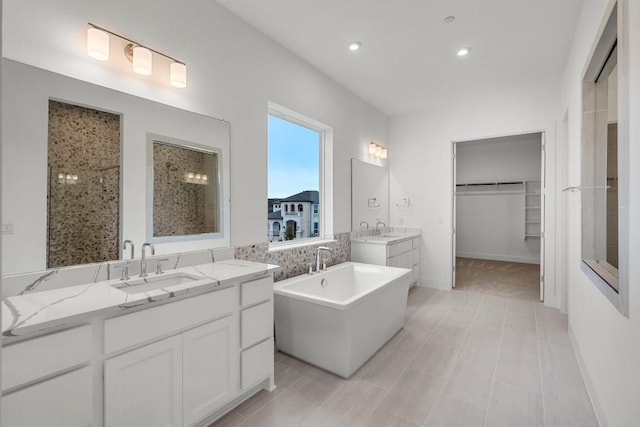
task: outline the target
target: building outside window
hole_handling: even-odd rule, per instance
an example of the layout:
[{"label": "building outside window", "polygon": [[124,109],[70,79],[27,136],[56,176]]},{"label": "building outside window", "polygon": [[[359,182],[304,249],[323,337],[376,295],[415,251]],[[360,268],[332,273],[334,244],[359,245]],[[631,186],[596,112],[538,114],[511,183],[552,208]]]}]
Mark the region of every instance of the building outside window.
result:
[{"label": "building outside window", "polygon": [[321,231],[319,219],[322,201],[322,197],[320,193],[321,171],[322,132],[285,119],[273,114],[268,114],[268,241],[273,242],[307,239],[319,236]]}]

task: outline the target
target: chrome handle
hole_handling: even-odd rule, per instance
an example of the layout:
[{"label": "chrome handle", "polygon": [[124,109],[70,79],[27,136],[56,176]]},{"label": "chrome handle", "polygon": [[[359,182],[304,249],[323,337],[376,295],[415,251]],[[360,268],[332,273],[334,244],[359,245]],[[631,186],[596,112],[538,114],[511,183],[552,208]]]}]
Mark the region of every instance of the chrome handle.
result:
[{"label": "chrome handle", "polygon": [[165,259],[158,259],[157,261],[156,270],[156,274],[164,274],[164,272],[162,270],[162,262],[166,262],[170,260],[167,258],[163,258]]}]

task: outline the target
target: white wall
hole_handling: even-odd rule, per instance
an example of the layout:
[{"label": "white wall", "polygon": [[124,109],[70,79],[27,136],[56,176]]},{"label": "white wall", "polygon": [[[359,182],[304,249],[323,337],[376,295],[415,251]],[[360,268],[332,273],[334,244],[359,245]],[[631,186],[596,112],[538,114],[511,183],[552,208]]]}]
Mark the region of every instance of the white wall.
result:
[{"label": "white wall", "polygon": [[[501,136],[544,131],[546,144],[547,188],[555,188],[555,168],[553,152],[555,145],[555,124],[558,102],[559,81],[558,86],[513,88],[506,85],[502,90],[471,95],[462,103],[441,106],[436,110],[393,118],[391,122],[391,136],[392,148],[390,152],[391,224],[421,227],[423,234],[421,256],[421,285],[445,289],[451,289],[453,259],[452,250],[452,187],[453,183],[452,152],[452,141],[472,140]],[[555,195],[548,190],[546,196],[547,206],[545,250],[545,266],[548,272],[554,272],[554,220],[553,216]],[[545,304],[559,306],[561,291],[557,286],[552,274],[548,274],[545,289]],[[395,207],[396,200],[410,196],[412,203],[412,209],[400,209]]]},{"label": "white wall", "polygon": [[458,183],[502,181],[535,180],[540,180],[541,152],[541,134],[525,134],[504,137],[460,142],[456,143],[456,175]]},{"label": "white wall", "polygon": [[[3,2],[4,32],[3,43],[4,57],[79,79],[188,110],[226,120],[231,123],[231,245],[239,245],[266,241],[267,155],[267,102],[271,101],[334,127],[334,233],[351,230],[350,187],[342,184],[350,181],[350,158],[367,159],[367,143],[372,140],[388,145],[388,118],[378,111],[245,23],[214,1],[196,0],[180,6],[169,0],[108,1],[42,0],[24,1],[11,0]],[[158,61],[158,73],[148,79],[132,73],[119,51],[112,50],[112,60],[105,64],[91,59],[85,53],[85,38],[88,21],[143,43],[186,62],[188,67],[188,88],[180,90],[168,86]]]},{"label": "white wall", "polygon": [[[629,246],[628,261],[628,275],[630,287],[629,318],[620,314],[592,283],[593,278],[581,268],[580,193],[567,193],[566,222],[572,226],[567,231],[567,258],[560,260],[567,265],[569,282],[568,297],[569,326],[600,421],[603,426],[628,426],[637,425],[640,418],[640,405],[636,404],[640,391],[640,294],[637,290],[640,282],[640,202],[640,146],[637,142],[640,138],[640,2],[633,0],[621,0],[620,4],[626,11],[626,25],[628,37],[619,45],[629,59],[628,66],[619,63],[618,69],[623,79],[627,79],[629,86],[629,156],[624,158],[630,171],[628,214],[630,219],[628,236]],[[568,111],[568,142],[565,168],[569,170],[568,179],[571,185],[578,185],[580,180],[581,86],[582,75],[605,20],[612,7],[613,2],[608,0],[587,0],[584,6],[574,41],[572,52],[564,77],[562,111]]]},{"label": "white wall", "polygon": [[[532,263],[540,263],[540,238],[525,238],[525,204],[524,187],[521,185],[514,194],[513,188],[505,188],[504,192],[496,193],[497,188],[484,187],[482,192],[466,191],[459,187],[456,198],[456,256],[473,258]],[[541,171],[541,133],[461,142],[456,143],[456,184],[525,181],[540,181]]]}]

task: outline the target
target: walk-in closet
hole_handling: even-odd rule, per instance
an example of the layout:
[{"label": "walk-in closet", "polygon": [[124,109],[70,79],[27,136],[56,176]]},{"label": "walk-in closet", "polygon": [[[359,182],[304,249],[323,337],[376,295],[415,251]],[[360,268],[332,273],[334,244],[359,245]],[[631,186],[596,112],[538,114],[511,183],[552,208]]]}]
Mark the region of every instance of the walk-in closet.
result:
[{"label": "walk-in closet", "polygon": [[454,142],[455,177],[454,181],[455,251],[454,286],[456,290],[470,291],[506,297],[538,301],[542,298],[542,281],[541,252],[544,227],[544,167],[542,154],[544,133],[532,133],[478,140]]}]

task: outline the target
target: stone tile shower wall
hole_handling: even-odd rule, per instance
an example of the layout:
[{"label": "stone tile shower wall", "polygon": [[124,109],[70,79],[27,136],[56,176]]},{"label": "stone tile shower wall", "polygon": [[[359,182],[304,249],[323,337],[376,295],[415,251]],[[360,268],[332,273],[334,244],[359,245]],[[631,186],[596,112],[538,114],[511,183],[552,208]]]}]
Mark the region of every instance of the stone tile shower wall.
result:
[{"label": "stone tile shower wall", "polygon": [[49,100],[48,145],[48,193],[47,256],[48,268],[105,261],[119,259],[119,250],[120,132],[120,115]]},{"label": "stone tile shower wall", "polygon": [[[217,158],[215,154],[202,152],[166,144],[154,142],[153,146],[154,178],[154,214],[153,218],[154,236],[190,235],[195,234],[211,233],[219,231],[217,217],[214,200],[217,200],[215,185]],[[184,175],[188,173],[207,175],[207,182],[187,182]]]},{"label": "stone tile shower wall", "polygon": [[333,250],[333,256],[326,261],[328,266],[350,261],[350,233],[346,233],[340,233],[335,235],[335,242],[299,247],[280,249],[269,251],[269,243],[262,243],[238,247],[235,248],[235,258],[252,261],[279,265],[283,269],[276,273],[275,278],[276,281],[282,280],[307,273],[309,262],[313,265],[315,270],[316,249],[320,246],[327,246]]}]

